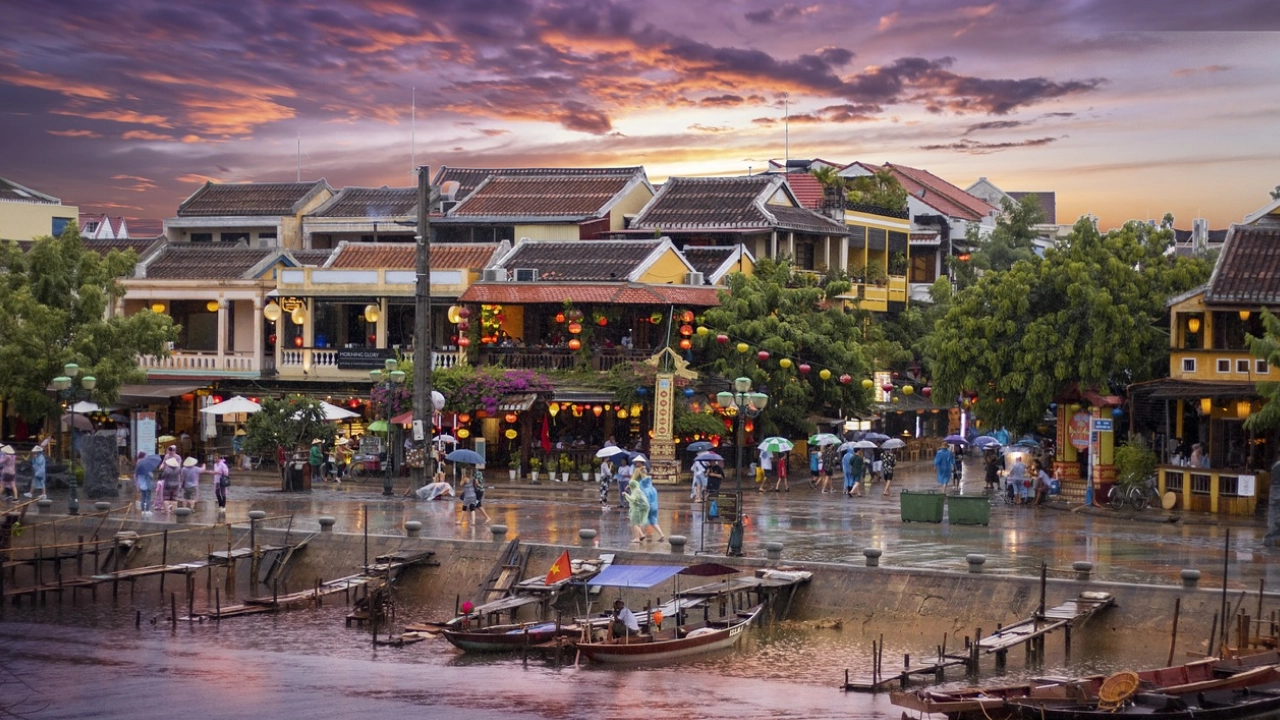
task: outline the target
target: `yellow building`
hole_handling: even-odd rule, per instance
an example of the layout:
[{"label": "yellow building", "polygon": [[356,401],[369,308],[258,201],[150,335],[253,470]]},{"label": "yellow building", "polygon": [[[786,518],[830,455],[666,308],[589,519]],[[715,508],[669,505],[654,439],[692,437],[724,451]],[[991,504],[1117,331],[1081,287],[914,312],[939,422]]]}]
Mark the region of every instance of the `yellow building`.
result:
[{"label": "yellow building", "polygon": [[0,239],[11,240],[29,240],[43,236],[59,236],[67,225],[76,222],[79,213],[77,207],[64,205],[59,198],[48,195],[4,178],[0,178]]}]

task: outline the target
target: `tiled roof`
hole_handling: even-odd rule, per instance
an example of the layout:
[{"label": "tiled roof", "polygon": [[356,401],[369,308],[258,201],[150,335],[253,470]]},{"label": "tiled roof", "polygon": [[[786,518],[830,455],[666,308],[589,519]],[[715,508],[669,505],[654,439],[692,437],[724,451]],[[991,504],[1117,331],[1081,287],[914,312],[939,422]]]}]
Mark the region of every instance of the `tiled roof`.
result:
[{"label": "tiled roof", "polygon": [[305,249],[303,250],[291,250],[290,253],[302,266],[315,267],[321,266],[326,262],[333,251],[329,249]]},{"label": "tiled roof", "polygon": [[[330,264],[330,268],[369,268],[412,269],[416,268],[416,244],[402,243],[355,243],[345,245]],[[494,243],[432,243],[430,259],[432,268],[480,270],[488,265],[498,245]]]},{"label": "tiled roof", "polygon": [[686,259],[697,271],[709,276],[723,264],[729,256],[733,254],[737,248],[733,246],[686,246],[682,252]]},{"label": "tiled roof", "polygon": [[159,241],[159,237],[129,237],[131,238],[101,239],[86,239],[82,240],[84,248],[92,250],[104,256],[112,250],[126,251],[131,249],[140,256],[155,243]]},{"label": "tiled roof", "polygon": [[632,229],[688,230],[745,229],[757,230],[786,229],[829,234],[848,234],[843,225],[806,209],[765,203],[784,183],[780,175],[757,175],[741,177],[670,177],[661,190],[640,213],[631,225]]},{"label": "tiled roof", "polygon": [[784,176],[797,200],[802,206],[811,210],[820,210],[823,204],[824,196],[824,186],[811,173],[789,172]]},{"label": "tiled roof", "polygon": [[0,177],[0,201],[23,202],[30,203],[53,204],[57,205],[62,203],[60,199],[40,192],[5,178]]},{"label": "tiled roof", "polygon": [[436,188],[449,181],[459,182],[459,187],[454,199],[463,200],[490,176],[500,175],[506,177],[555,176],[600,177],[632,177],[638,174],[643,176],[643,166],[608,168],[458,168],[442,166],[433,183]]},{"label": "tiled roof", "polygon": [[185,245],[166,246],[157,257],[146,265],[146,279],[181,280],[218,280],[245,279],[246,274],[265,259],[279,252],[275,249],[266,249],[235,247],[220,247],[214,244]]},{"label": "tiled roof", "polygon": [[375,218],[413,216],[417,214],[417,187],[403,187],[391,188],[384,186],[380,188],[352,187],[345,187],[313,212],[309,213],[308,217]]},{"label": "tiled roof", "polygon": [[561,304],[568,300],[576,304],[659,305],[673,305],[699,307],[711,307],[719,304],[717,289],[710,286],[699,287],[667,285],[647,285],[635,283],[602,284],[546,283],[540,281],[533,283],[473,283],[459,298],[460,302],[510,304]]},{"label": "tiled roof", "polygon": [[991,205],[927,171],[896,164],[886,163],[900,183],[909,194],[936,208],[949,217],[975,221],[979,221],[995,210]]},{"label": "tiled roof", "polygon": [[1217,262],[1205,296],[1207,302],[1239,304],[1254,306],[1268,306],[1273,309],[1280,305],[1280,220],[1263,220],[1251,225],[1233,225]]},{"label": "tiled roof", "polygon": [[540,280],[577,281],[598,281],[602,280],[625,281],[654,251],[663,242],[659,240],[605,240],[596,241],[547,242],[543,241],[521,242],[502,262],[502,267],[510,269],[532,268],[538,270]]},{"label": "tiled roof", "polygon": [[1057,224],[1056,215],[1056,194],[1053,192],[1038,192],[1016,191],[1007,193],[1015,202],[1020,201],[1023,197],[1033,194],[1037,196],[1037,199],[1045,218],[1043,222],[1053,224]]},{"label": "tiled roof", "polygon": [[631,176],[582,177],[554,175],[510,177],[494,175],[483,183],[447,214],[449,218],[475,219],[481,217],[571,217],[585,219],[599,217],[607,211],[609,202],[631,181]]},{"label": "tiled roof", "polygon": [[180,205],[177,213],[179,217],[261,216],[279,217],[296,214],[295,206],[309,194],[327,185],[324,180],[312,182],[292,183],[237,183],[217,184],[209,182]]}]

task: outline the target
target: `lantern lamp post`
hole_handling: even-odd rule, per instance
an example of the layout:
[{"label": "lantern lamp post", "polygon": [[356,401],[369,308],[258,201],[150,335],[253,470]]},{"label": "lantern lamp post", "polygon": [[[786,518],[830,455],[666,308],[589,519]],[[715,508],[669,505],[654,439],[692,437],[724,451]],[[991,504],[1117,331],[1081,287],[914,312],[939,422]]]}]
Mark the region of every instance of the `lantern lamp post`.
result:
[{"label": "lantern lamp post", "polygon": [[717,393],[717,401],[722,408],[735,408],[736,436],[737,449],[735,481],[736,489],[736,512],[731,529],[728,546],[728,556],[742,557],[744,528],[742,518],[742,505],[743,501],[742,480],[744,457],[744,428],[747,417],[756,418],[768,404],[769,396],[760,392],[752,392],[750,378],[740,377],[734,381],[733,390]]},{"label": "lantern lamp post", "polygon": [[392,464],[393,450],[391,444],[391,420],[393,416],[393,407],[392,400],[395,389],[405,382],[406,373],[398,369],[398,360],[388,358],[385,362],[385,370],[370,370],[370,377],[375,386],[381,387],[386,393],[385,409],[386,431],[386,456],[384,472],[383,496],[393,496],[392,481]]},{"label": "lantern lamp post", "polygon": [[83,388],[85,400],[89,398],[96,386],[96,378],[90,375],[86,375],[80,378],[79,385],[74,381],[80,372],[80,367],[75,363],[66,363],[64,367],[64,375],[53,378],[52,385],[61,397],[69,403],[72,415],[70,435],[70,467],[68,515],[78,515],[79,510],[75,458],[76,449],[75,444],[76,422],[79,417],[77,406]]}]

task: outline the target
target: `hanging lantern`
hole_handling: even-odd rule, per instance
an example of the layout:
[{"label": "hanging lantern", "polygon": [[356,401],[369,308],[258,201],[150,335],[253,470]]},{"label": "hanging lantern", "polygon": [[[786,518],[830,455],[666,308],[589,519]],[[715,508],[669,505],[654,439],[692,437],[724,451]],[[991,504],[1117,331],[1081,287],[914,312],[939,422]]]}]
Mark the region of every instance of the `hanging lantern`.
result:
[{"label": "hanging lantern", "polygon": [[581,333],[582,327],[578,322],[570,322],[568,326],[568,332],[575,335]]},{"label": "hanging lantern", "polygon": [[824,381],[828,380],[832,377],[832,373],[829,369],[823,368],[819,373],[819,377]]},{"label": "hanging lantern", "polygon": [[460,313],[460,307],[456,305],[452,305],[448,309],[446,314],[448,322],[452,324],[458,324],[461,319]]},{"label": "hanging lantern", "polygon": [[293,323],[297,325],[303,325],[306,319],[306,312],[303,306],[300,305],[292,311],[290,316]]},{"label": "hanging lantern", "polygon": [[893,391],[894,387],[891,383],[887,382],[881,385],[882,392],[889,393]]},{"label": "hanging lantern", "polygon": [[704,326],[699,326],[695,332],[700,336],[705,336],[709,334],[709,330]]},{"label": "hanging lantern", "polygon": [[793,363],[791,359],[785,357],[780,359],[779,366],[783,369],[788,369],[792,367]]},{"label": "hanging lantern", "polygon": [[562,311],[556,314],[554,319],[556,323],[564,323],[566,318],[565,313]]},{"label": "hanging lantern", "polygon": [[1187,320],[1187,328],[1190,333],[1194,334],[1199,332],[1201,325],[1201,321],[1198,317],[1192,316]]},{"label": "hanging lantern", "polygon": [[679,342],[679,347],[683,350],[690,350],[692,346],[692,342],[687,338],[682,338]]},{"label": "hanging lantern", "polygon": [[456,432],[456,436],[460,439],[465,439],[469,437],[470,433],[469,429],[465,428],[459,428]]},{"label": "hanging lantern", "polygon": [[504,416],[504,420],[508,423],[513,424],[517,422],[518,418],[517,413],[513,412],[507,412]]},{"label": "hanging lantern", "polygon": [[757,357],[760,362],[764,362],[769,359],[770,355],[766,350],[762,350],[757,353]]},{"label": "hanging lantern", "polygon": [[584,407],[576,404],[572,406],[572,413],[574,417],[580,417],[583,415]]},{"label": "hanging lantern", "polygon": [[653,324],[658,324],[662,322],[663,316],[660,312],[655,312],[650,315],[649,321]]},{"label": "hanging lantern", "polygon": [[640,404],[633,404],[630,409],[630,415],[634,417],[638,417],[643,411],[643,406]]},{"label": "hanging lantern", "polygon": [[[1251,411],[1251,402],[1248,400],[1239,400],[1236,404],[1236,409],[1237,417],[1241,419],[1249,418],[1248,417]],[[1117,408],[1118,412],[1121,409]]]},{"label": "hanging lantern", "polygon": [[470,317],[471,313],[469,309],[464,306],[460,306],[458,309],[457,316],[461,319],[466,319]]},{"label": "hanging lantern", "polygon": [[[280,305],[273,301],[267,304],[263,309],[263,315],[268,321],[275,322],[281,317],[282,313]],[[154,310],[154,305],[152,309]]]},{"label": "hanging lantern", "polygon": [[580,322],[584,317],[583,312],[577,308],[573,308],[568,311],[567,316],[568,319],[575,322]]},{"label": "hanging lantern", "polygon": [[158,314],[164,312],[166,307],[163,302],[154,302],[150,307],[151,311]]},{"label": "hanging lantern", "polygon": [[931,386],[924,386],[921,391],[922,396],[926,398],[930,398],[933,391]]},{"label": "hanging lantern", "polygon": [[719,344],[724,345],[729,342],[729,337],[724,334],[718,334],[716,339]]},{"label": "hanging lantern", "polygon": [[618,419],[628,419],[628,413],[625,408],[619,408],[616,414]]},{"label": "hanging lantern", "polygon": [[694,313],[689,310],[685,310],[681,317],[684,323],[692,323],[694,320]]},{"label": "hanging lantern", "polygon": [[364,319],[369,323],[377,323],[381,316],[380,307],[376,304],[369,304],[365,306],[363,313]]},{"label": "hanging lantern", "polygon": [[1119,407],[1115,407],[1117,408],[1113,408],[1112,413],[1113,417],[1120,418],[1123,414],[1123,409]]},{"label": "hanging lantern", "polygon": [[577,351],[581,349],[582,345],[580,340],[576,337],[569,340],[568,345],[569,349],[573,351]]},{"label": "hanging lantern", "polygon": [[802,363],[797,367],[798,371],[802,374],[807,374],[811,371],[811,366],[806,363]]},{"label": "hanging lantern", "polygon": [[299,348],[303,347],[304,341],[303,337],[300,335],[294,337],[294,343],[295,347]]},{"label": "hanging lantern", "polygon": [[458,340],[458,346],[462,348],[467,348],[470,344],[470,339],[466,336],[461,336]]},{"label": "hanging lantern", "polygon": [[914,387],[910,385],[905,385],[902,389],[902,393],[905,395],[912,395],[914,392]]},{"label": "hanging lantern", "polygon": [[897,396],[893,396],[891,400],[893,403],[897,403],[899,402],[899,398]]},{"label": "hanging lantern", "polygon": [[749,350],[749,345],[746,343],[738,343],[736,347],[737,351],[744,354]]},{"label": "hanging lantern", "polygon": [[852,381],[852,377],[847,374],[841,374],[838,379],[841,384],[848,385]]},{"label": "hanging lantern", "polygon": [[213,300],[206,302],[206,310],[211,313],[214,313],[218,311],[219,305],[218,301]]},{"label": "hanging lantern", "polygon": [[680,334],[686,336],[691,336],[693,333],[693,326],[686,324],[680,327]]},{"label": "hanging lantern", "polygon": [[518,435],[517,429],[512,428],[508,428],[504,433],[505,437],[509,440],[514,440]]},{"label": "hanging lantern", "polygon": [[755,428],[754,423],[752,419],[747,419],[744,428],[747,433],[753,433]]},{"label": "hanging lantern", "polygon": [[864,389],[868,389],[872,388],[874,382],[870,379],[862,379],[861,384]]},{"label": "hanging lantern", "polygon": [[592,408],[592,412],[596,417],[600,417],[603,412],[603,407],[600,405],[594,405]]},{"label": "hanging lantern", "polygon": [[686,398],[691,398],[696,395],[696,391],[691,387],[686,387],[683,392]]},{"label": "hanging lantern", "polygon": [[467,413],[463,413],[458,416],[458,421],[462,423],[469,423],[472,417]]},{"label": "hanging lantern", "polygon": [[465,332],[469,330],[469,321],[465,320],[460,320],[457,324],[457,328],[459,332]]},{"label": "hanging lantern", "polygon": [[606,317],[602,315],[598,318],[597,323],[600,327],[605,327],[608,325],[608,321]]}]

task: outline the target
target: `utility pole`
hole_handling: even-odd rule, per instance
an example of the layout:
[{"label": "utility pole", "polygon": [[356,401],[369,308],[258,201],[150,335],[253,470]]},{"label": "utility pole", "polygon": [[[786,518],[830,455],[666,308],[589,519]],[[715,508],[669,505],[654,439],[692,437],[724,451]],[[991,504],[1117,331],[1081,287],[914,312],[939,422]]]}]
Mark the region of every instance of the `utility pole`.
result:
[{"label": "utility pole", "polygon": [[429,219],[431,202],[430,173],[429,166],[417,167],[418,178],[418,214],[415,291],[414,371],[413,414],[415,424],[421,422],[424,432],[425,461],[422,468],[413,470],[416,487],[425,486],[427,469],[431,465],[433,446],[432,440],[434,405],[432,401],[432,386],[433,350],[431,316],[430,273],[430,224]]}]

